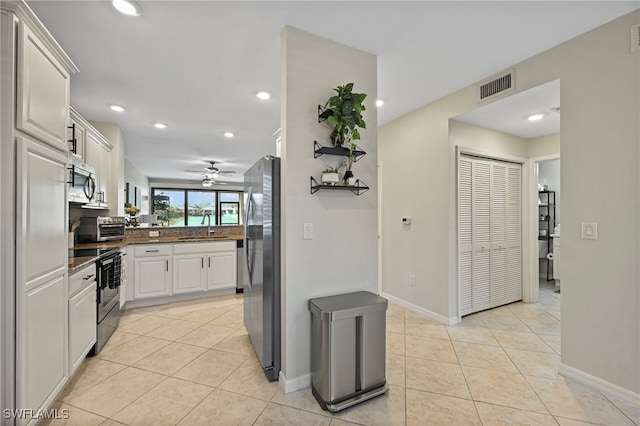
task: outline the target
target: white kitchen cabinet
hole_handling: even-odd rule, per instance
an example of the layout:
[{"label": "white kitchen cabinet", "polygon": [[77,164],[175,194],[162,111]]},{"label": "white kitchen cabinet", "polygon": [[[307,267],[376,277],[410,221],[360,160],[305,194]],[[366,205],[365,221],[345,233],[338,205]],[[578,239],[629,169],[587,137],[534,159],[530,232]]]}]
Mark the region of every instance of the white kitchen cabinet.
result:
[{"label": "white kitchen cabinet", "polygon": [[95,263],[78,271],[69,277],[69,300],[68,304],[69,326],[69,376],[71,376],[84,359],[95,343],[97,330],[96,323],[97,313],[96,270]]},{"label": "white kitchen cabinet", "polygon": [[18,23],[18,60],[17,99],[17,114],[16,127],[61,151],[68,152],[67,135],[67,125],[69,113],[70,89],[70,73],[55,57],[47,46],[37,34],[23,22]]},{"label": "white kitchen cabinet", "polygon": [[166,296],[171,295],[172,271],[172,266],[171,245],[167,244],[159,244],[155,245],[143,245],[135,246],[134,253],[135,257],[134,264],[135,275],[134,284],[134,298],[137,299]]},{"label": "white kitchen cabinet", "polygon": [[95,167],[96,171],[96,193],[94,203],[99,205],[104,208],[108,208],[108,195],[110,192],[108,187],[110,180],[110,163],[111,151],[113,147],[103,136],[88,123],[85,122],[86,133],[85,144],[85,163],[89,164]]},{"label": "white kitchen cabinet", "polygon": [[173,294],[205,290],[207,277],[206,273],[204,256],[201,254],[184,254],[173,256]]},{"label": "white kitchen cabinet", "polygon": [[[6,374],[2,374],[3,399],[12,407],[37,412],[51,406],[68,377],[68,294],[67,249],[68,237],[67,165],[68,159],[67,128],[69,124],[69,77],[78,70],[24,1],[1,1],[0,5],[2,65],[0,123],[3,135],[0,150],[0,160],[2,171],[1,199],[6,201],[0,215],[3,224],[8,223],[2,236],[2,252],[3,266],[1,283],[16,297],[2,298],[2,336],[0,357]],[[27,416],[15,420],[16,425],[35,424],[38,420]]]},{"label": "white kitchen cabinet", "polygon": [[68,348],[67,233],[68,226],[66,201],[67,189],[66,183],[67,173],[65,156],[43,144],[19,136],[17,140],[16,185],[18,203],[16,209],[16,278],[19,284],[16,288],[16,394],[18,407],[38,409],[47,407],[66,382],[68,375]]},{"label": "white kitchen cabinet", "polygon": [[[184,272],[180,274],[174,272],[174,292],[213,290],[235,288],[237,279],[236,260],[237,255],[235,241],[218,241],[214,242],[181,243],[173,246],[174,260],[174,266],[177,258],[183,261],[189,260],[190,268],[183,266]],[[203,284],[197,286],[198,281]],[[199,271],[200,263],[202,267]],[[175,282],[184,279],[184,281]],[[190,290],[182,290],[187,288]]]},{"label": "white kitchen cabinet", "polygon": [[71,107],[70,111],[71,123],[68,129],[68,138],[69,148],[72,154],[74,154],[85,162],[85,156],[86,134],[87,131],[85,126],[82,122],[81,118]]},{"label": "white kitchen cabinet", "polygon": [[222,251],[213,253],[208,256],[208,271],[207,286],[208,290],[219,289],[235,288],[237,281],[237,274],[236,259],[237,255],[235,247],[232,251]]}]

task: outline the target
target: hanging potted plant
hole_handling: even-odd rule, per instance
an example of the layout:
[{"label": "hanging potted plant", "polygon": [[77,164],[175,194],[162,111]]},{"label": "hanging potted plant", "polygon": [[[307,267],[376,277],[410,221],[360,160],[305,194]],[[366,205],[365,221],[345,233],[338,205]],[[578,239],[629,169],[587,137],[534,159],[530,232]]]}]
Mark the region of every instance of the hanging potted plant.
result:
[{"label": "hanging potted plant", "polygon": [[320,118],[326,118],[328,122],[335,125],[330,137],[333,145],[337,147],[361,138],[358,128],[365,129],[366,125],[361,113],[366,109],[363,102],[367,95],[362,93],[356,93],[352,92],[354,83],[350,83],[333,89],[337,94],[329,98],[325,104],[325,110]]}]

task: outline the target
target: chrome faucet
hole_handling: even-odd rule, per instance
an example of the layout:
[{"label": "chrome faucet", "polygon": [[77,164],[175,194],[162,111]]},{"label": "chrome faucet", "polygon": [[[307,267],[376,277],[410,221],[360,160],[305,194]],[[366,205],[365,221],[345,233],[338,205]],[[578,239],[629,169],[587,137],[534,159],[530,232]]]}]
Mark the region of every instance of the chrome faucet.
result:
[{"label": "chrome faucet", "polygon": [[201,225],[204,225],[205,221],[205,218],[207,218],[208,234],[209,236],[216,231],[212,230],[211,231],[211,226],[210,221],[211,217],[210,213],[204,213],[203,216],[201,223]]}]

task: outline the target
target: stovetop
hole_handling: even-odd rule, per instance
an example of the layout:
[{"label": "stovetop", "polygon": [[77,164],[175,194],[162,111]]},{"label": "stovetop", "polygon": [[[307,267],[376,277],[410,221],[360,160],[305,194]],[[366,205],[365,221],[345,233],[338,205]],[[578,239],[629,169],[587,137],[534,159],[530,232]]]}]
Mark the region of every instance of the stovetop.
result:
[{"label": "stovetop", "polygon": [[69,251],[69,257],[102,257],[119,251],[119,248],[115,248],[111,247],[112,248],[93,248],[75,249]]}]

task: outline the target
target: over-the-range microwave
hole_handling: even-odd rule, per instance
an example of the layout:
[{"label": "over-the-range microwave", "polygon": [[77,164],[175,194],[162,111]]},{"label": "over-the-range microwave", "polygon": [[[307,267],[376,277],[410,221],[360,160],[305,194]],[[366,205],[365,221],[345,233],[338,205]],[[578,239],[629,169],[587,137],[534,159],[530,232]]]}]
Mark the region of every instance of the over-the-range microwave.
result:
[{"label": "over-the-range microwave", "polygon": [[69,175],[68,202],[75,204],[89,204],[95,201],[96,189],[96,169],[92,166],[81,161],[78,157],[71,155],[71,163],[69,169]]}]

